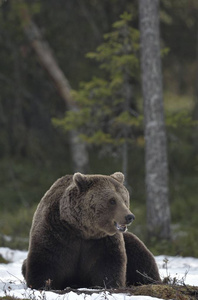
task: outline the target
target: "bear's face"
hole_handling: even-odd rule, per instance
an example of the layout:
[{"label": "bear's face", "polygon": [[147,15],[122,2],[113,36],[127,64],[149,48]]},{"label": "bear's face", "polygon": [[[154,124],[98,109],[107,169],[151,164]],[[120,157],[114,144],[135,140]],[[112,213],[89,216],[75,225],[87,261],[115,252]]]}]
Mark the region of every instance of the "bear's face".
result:
[{"label": "bear's face", "polygon": [[68,187],[64,198],[65,198],[62,208],[60,208],[62,217],[71,225],[76,228],[82,237],[87,239],[94,238],[100,238],[109,235],[113,235],[118,231],[123,232],[127,230],[127,226],[134,220],[134,216],[129,209],[129,194],[127,190],[123,185],[124,177],[123,173],[117,172],[110,176],[96,175],[83,175],[79,173],[74,174],[72,184]]}]

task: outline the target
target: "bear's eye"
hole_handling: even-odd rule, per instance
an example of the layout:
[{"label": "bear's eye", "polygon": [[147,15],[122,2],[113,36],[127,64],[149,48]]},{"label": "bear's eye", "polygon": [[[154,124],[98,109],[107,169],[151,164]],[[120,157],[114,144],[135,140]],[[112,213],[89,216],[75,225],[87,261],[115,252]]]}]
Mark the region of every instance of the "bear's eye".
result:
[{"label": "bear's eye", "polygon": [[109,202],[111,205],[115,205],[116,204],[116,200],[113,198],[112,197],[109,201]]}]

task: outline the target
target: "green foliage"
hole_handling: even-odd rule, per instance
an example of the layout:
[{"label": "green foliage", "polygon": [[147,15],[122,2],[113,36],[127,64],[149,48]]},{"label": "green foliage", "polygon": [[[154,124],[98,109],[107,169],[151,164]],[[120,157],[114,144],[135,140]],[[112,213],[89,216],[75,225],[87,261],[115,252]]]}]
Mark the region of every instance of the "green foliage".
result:
[{"label": "green foliage", "polygon": [[192,116],[188,114],[190,113],[187,111],[178,111],[180,112],[168,114],[166,118],[166,125],[171,128],[173,129],[184,128],[187,130],[190,128],[194,127],[198,125],[198,121],[192,119]]},{"label": "green foliage", "polygon": [[[91,137],[90,137],[84,134],[80,134],[80,138],[81,137],[83,141],[87,142],[89,144],[99,145],[112,144],[114,143],[114,141],[111,137],[111,135],[100,130],[96,131],[95,132]],[[118,145],[118,142],[117,143]]]},{"label": "green foliage", "polygon": [[130,126],[139,127],[143,126],[143,115],[140,115],[135,118],[132,118],[130,113],[127,111],[125,111],[121,113],[120,114],[115,120],[116,123],[122,125],[122,124],[125,125]]},{"label": "green foliage", "polygon": [[[138,57],[139,43],[139,31],[131,27],[130,23],[133,19],[132,14],[125,12],[120,16],[120,20],[113,24],[114,31],[110,33],[105,34],[104,37],[105,42],[99,46],[95,52],[88,53],[87,57],[95,60],[100,63],[100,68],[105,70],[108,74],[108,78],[110,78],[110,90],[114,88],[120,89],[125,81],[125,77],[128,76],[132,79],[137,80],[139,72],[139,61]],[[115,90],[112,90],[111,92],[111,93]]]},{"label": "green foliage", "polygon": [[67,131],[74,129],[78,129],[81,138],[89,144],[100,145],[111,145],[118,147],[127,141],[130,142],[133,135],[137,127],[140,128],[142,125],[142,116],[138,117],[138,113],[131,108],[135,106],[134,93],[132,84],[134,80],[137,80],[139,72],[139,61],[137,55],[139,48],[139,32],[135,29],[131,27],[132,15],[126,12],[120,16],[120,20],[114,23],[112,32],[104,35],[104,43],[99,46],[95,52],[88,53],[87,57],[96,60],[101,64],[99,66],[104,72],[103,78],[93,77],[90,82],[81,83],[79,91],[73,91],[72,95],[80,110],[66,112],[65,118],[61,120],[57,119],[52,120],[54,125],[61,127]]},{"label": "green foliage", "polygon": [[125,12],[120,17],[121,20],[118,21],[113,24],[114,31],[110,33],[104,35],[105,42],[99,46],[95,52],[88,53],[86,57],[94,59],[100,63],[100,68],[106,70],[110,75],[111,80],[118,77],[121,79],[123,77],[123,73],[126,72],[132,78],[136,79],[139,71],[139,61],[137,55],[139,48],[139,31],[129,26],[132,19],[132,14]]}]

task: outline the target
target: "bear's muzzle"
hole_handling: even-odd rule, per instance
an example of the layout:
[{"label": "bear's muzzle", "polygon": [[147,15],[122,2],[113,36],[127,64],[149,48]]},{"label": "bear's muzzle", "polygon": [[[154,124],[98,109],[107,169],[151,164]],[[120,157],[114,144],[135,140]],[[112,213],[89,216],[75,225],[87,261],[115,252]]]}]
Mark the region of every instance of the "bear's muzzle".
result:
[{"label": "bear's muzzle", "polygon": [[125,216],[126,223],[124,224],[120,224],[116,222],[114,223],[116,228],[118,228],[116,229],[122,232],[126,232],[127,230],[127,226],[128,226],[133,222],[135,218],[134,214],[127,214],[129,215]]}]

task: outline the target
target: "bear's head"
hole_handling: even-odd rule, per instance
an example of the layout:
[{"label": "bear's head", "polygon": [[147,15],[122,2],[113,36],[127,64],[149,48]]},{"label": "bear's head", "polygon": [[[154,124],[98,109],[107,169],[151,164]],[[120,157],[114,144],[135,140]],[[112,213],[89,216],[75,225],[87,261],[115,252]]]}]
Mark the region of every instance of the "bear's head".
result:
[{"label": "bear's head", "polygon": [[127,230],[127,225],[130,225],[135,218],[129,209],[129,194],[124,184],[124,176],[121,172],[117,172],[109,176],[101,175],[84,175],[80,173],[74,173],[72,182],[65,192],[60,205],[60,218],[74,228],[79,235],[86,239],[99,238],[109,235],[113,235],[117,232],[123,232]]}]

